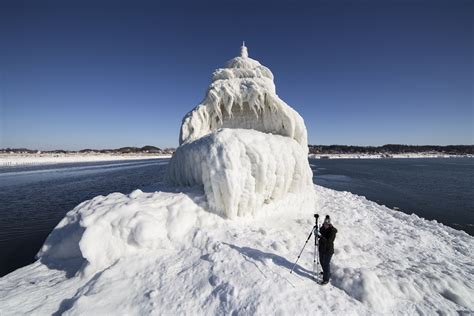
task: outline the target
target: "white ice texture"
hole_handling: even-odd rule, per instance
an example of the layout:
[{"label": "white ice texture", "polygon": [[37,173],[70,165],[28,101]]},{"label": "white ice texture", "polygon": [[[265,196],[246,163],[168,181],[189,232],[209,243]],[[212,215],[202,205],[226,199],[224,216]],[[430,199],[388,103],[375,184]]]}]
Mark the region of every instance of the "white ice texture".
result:
[{"label": "white ice texture", "polygon": [[307,161],[307,131],[302,117],[276,95],[272,72],[257,61],[248,57],[247,48],[242,45],[241,56],[228,61],[225,68],[214,71],[212,82],[203,101],[185,116],[181,127],[180,144],[169,165],[168,178],[171,183],[183,186],[202,185],[209,203],[210,210],[224,217],[233,218],[257,212],[265,204],[283,198],[287,192],[300,192],[312,190],[312,172]]},{"label": "white ice texture", "polygon": [[213,73],[212,82],[208,89],[204,100],[184,117],[181,128],[179,143],[181,144],[190,142],[200,138],[220,128],[238,128],[251,129],[267,133],[280,135],[292,138],[305,147],[307,146],[307,131],[302,117],[293,109],[280,99],[276,93],[272,72],[257,61],[248,57],[245,45],[242,49],[242,56],[231,59],[224,68],[218,69]]},{"label": "white ice texture", "polygon": [[178,148],[169,164],[168,175],[175,184],[186,186],[203,185],[209,206],[209,210],[224,217],[232,218],[254,214],[265,204],[284,198],[287,193],[295,193],[307,191],[312,191],[312,172],[309,166],[306,150],[292,138],[268,134],[252,130],[238,129],[220,129],[195,141],[183,145]]}]

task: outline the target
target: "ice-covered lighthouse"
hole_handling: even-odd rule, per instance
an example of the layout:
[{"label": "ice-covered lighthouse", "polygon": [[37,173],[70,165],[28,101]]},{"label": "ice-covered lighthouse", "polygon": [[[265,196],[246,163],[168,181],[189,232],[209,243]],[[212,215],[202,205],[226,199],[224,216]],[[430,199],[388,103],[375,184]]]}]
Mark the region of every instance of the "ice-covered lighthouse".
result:
[{"label": "ice-covered lighthouse", "polygon": [[210,211],[229,218],[255,213],[271,203],[282,203],[287,199],[299,200],[313,197],[312,174],[308,161],[307,133],[303,118],[277,95],[272,72],[256,60],[249,57],[247,48],[244,43],[241,47],[241,54],[227,62],[225,66],[214,71],[211,83],[202,102],[185,115],[182,122],[179,141],[180,145],[170,161],[168,172],[168,180],[179,186],[202,186],[206,195]]}]

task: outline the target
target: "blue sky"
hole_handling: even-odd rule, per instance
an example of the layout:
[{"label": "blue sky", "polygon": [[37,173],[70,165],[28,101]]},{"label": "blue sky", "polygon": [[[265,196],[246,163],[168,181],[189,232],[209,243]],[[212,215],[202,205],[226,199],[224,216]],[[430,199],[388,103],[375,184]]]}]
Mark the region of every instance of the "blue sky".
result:
[{"label": "blue sky", "polygon": [[181,118],[203,99],[212,71],[237,55],[242,40],[246,40],[250,56],[273,70],[278,95],[305,118],[310,144],[382,145],[388,143],[415,144],[473,144],[473,19],[474,6],[472,1],[455,0],[369,1],[232,1],[199,2],[119,1],[4,1],[0,1],[0,147],[24,147],[42,149],[116,148],[123,146],[142,146],[148,144],[164,147],[177,146]]}]

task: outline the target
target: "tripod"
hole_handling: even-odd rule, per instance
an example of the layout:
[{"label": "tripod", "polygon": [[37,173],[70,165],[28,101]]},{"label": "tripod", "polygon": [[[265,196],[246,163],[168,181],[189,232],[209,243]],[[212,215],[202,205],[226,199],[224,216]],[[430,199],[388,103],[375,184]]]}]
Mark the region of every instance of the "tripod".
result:
[{"label": "tripod", "polygon": [[[314,214],[315,220],[315,224],[310,233],[303,247],[298,256],[296,261],[293,266],[290,272],[290,274],[293,272],[300,257],[306,245],[310,239],[314,231],[315,237],[314,247],[313,266],[313,279],[315,280],[317,275],[319,274],[319,253],[317,256],[318,246],[318,220],[319,216],[318,214]],[[317,274],[315,275],[315,266],[317,271],[316,272]]]}]

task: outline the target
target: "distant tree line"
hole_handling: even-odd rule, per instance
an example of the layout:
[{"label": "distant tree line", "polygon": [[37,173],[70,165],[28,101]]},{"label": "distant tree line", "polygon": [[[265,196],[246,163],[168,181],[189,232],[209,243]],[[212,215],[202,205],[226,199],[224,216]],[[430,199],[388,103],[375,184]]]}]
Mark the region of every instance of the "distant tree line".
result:
[{"label": "distant tree line", "polygon": [[[309,153],[314,154],[392,154],[415,153],[437,153],[457,155],[463,155],[474,154],[474,145],[450,145],[446,146],[426,145],[419,146],[413,145],[388,144],[381,146],[360,146],[338,145],[309,145]],[[143,147],[124,147],[116,149],[84,149],[77,151],[67,151],[62,149],[46,151],[41,151],[43,153],[53,153],[57,154],[76,153],[98,153],[121,154],[138,154],[143,153],[172,154],[176,148],[168,148],[162,149],[158,147],[148,145]],[[7,148],[0,149],[0,153],[38,153],[39,151],[25,148]]]},{"label": "distant tree line", "polygon": [[309,152],[312,154],[392,154],[415,153],[438,153],[460,155],[474,154],[474,145],[450,145],[446,146],[426,145],[412,145],[390,144],[380,146],[360,146],[338,145],[309,145]]},{"label": "distant tree line", "polygon": [[43,153],[61,154],[72,153],[101,153],[120,154],[137,153],[135,154],[144,153],[169,154],[171,154],[176,150],[173,148],[168,148],[162,149],[158,147],[148,145],[143,147],[124,147],[116,149],[84,149],[77,151],[68,151],[60,149],[56,150],[41,151],[37,150],[33,150],[25,148],[10,148],[0,149],[0,153],[28,153],[32,154],[40,152]]}]

